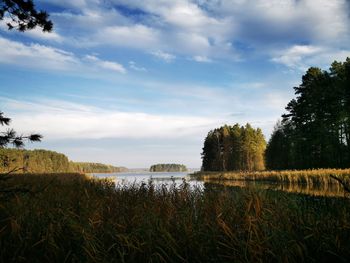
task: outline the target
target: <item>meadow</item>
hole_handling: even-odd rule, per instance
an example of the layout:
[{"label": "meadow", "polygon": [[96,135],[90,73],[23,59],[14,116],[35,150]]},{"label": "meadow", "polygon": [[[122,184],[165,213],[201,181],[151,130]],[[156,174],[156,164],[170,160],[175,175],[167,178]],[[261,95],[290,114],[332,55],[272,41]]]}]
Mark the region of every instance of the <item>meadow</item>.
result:
[{"label": "meadow", "polygon": [[320,197],[251,188],[225,187],[206,183],[204,189],[192,188],[184,181],[181,185],[156,187],[152,184],[115,185],[111,180],[99,180],[78,174],[24,174],[12,175],[10,179],[0,181],[1,190],[0,221],[0,262],[233,262],[348,262],[350,258],[350,200],[345,197],[336,198]]}]

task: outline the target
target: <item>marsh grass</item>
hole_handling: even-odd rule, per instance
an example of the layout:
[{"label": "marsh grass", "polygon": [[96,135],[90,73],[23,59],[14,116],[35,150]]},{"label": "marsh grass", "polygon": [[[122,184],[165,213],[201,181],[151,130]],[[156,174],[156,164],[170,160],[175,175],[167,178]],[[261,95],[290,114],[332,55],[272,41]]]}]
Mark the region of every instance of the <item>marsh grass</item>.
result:
[{"label": "marsh grass", "polygon": [[222,185],[228,187],[238,187],[245,188],[252,187],[257,188],[261,190],[268,190],[283,191],[285,192],[302,194],[314,196],[341,197],[345,197],[349,195],[340,184],[331,184],[318,186],[305,184],[278,182],[255,181],[237,180],[215,180],[211,179],[209,180],[204,180],[204,183],[215,184]]},{"label": "marsh grass", "polygon": [[199,172],[192,174],[192,177],[203,180],[207,181],[214,180],[234,180],[257,181],[279,182],[299,184],[318,185],[326,186],[330,184],[337,184],[339,183],[330,176],[334,176],[339,178],[346,183],[350,184],[350,169],[313,169],[311,170],[293,170],[271,171],[260,171],[246,172],[242,171],[212,172]]},{"label": "marsh grass", "polygon": [[75,174],[63,174],[59,175],[15,175],[5,182],[1,182],[1,187],[19,186],[29,188],[31,193],[16,193],[12,195],[0,196],[0,262],[7,262],[250,262],[346,262],[350,260],[350,203],[348,199],[338,198],[311,197],[272,191],[260,191],[255,189],[227,188],[208,184],[204,189],[192,188],[185,182],[179,186],[155,186],[151,183],[147,184],[116,185],[110,180],[98,180]]}]

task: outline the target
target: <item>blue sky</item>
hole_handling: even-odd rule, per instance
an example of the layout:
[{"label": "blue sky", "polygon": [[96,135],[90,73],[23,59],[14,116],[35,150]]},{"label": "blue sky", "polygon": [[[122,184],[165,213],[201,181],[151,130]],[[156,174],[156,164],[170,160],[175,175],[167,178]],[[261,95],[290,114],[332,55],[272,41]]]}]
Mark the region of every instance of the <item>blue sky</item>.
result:
[{"label": "blue sky", "polygon": [[148,167],[152,164],[166,162],[182,163],[190,167],[200,167],[201,161],[200,156],[203,140],[209,130],[224,124],[245,123],[249,122],[255,127],[261,127],[268,141],[274,125],[284,111],[284,107],[294,95],[292,88],[300,83],[301,77],[308,67],[315,66],[327,69],[333,60],[343,61],[350,53],[350,3],[345,0],[214,0],[75,0],[36,0],[37,8],[49,11],[55,30],[51,33],[42,33],[39,28],[23,33],[6,30],[5,21],[0,22],[0,110],[13,119],[12,126],[20,132],[38,132],[44,135],[44,142],[27,147],[49,149],[65,153],[71,159],[77,161],[94,161],[126,166],[131,168]]}]

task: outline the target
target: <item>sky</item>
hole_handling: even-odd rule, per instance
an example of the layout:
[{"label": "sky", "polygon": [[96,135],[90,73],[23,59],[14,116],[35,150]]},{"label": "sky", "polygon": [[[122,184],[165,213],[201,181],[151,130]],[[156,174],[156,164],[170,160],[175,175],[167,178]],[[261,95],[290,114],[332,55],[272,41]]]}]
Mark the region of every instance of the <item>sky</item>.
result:
[{"label": "sky", "polygon": [[6,19],[0,23],[0,110],[12,119],[11,127],[24,134],[34,132],[43,134],[43,142],[26,145],[30,149],[38,148],[64,152],[71,160],[99,162],[132,168],[146,168],[155,163],[180,163],[192,168],[199,168],[201,164],[201,153],[205,136],[210,130],[225,124],[251,123],[254,128],[261,127],[267,141],[276,122],[285,111],[285,106],[294,96],[293,87],[300,84],[302,76],[309,67],[314,66],[327,70],[334,60],[343,61],[350,55],[350,1],[344,0],[112,0],[35,0],[36,8],[48,11],[54,24],[53,33],[43,33],[39,28],[23,33],[7,30]]}]

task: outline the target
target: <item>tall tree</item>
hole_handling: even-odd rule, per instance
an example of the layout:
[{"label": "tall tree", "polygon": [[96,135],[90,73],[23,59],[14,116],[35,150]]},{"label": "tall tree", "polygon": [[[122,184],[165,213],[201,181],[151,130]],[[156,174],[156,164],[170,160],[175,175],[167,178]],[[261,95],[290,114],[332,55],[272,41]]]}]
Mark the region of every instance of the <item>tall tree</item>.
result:
[{"label": "tall tree", "polygon": [[268,168],[273,169],[294,169],[317,168],[335,167],[336,168],[349,167],[350,159],[350,142],[349,138],[350,116],[350,106],[349,102],[350,92],[350,59],[348,58],[344,63],[338,62],[334,62],[329,71],[323,71],[318,68],[310,68],[302,78],[302,83],[298,86],[294,88],[296,96],[296,98],[290,101],[286,107],[287,113],[282,116],[283,118],[282,122],[273,133],[266,150],[266,160]]},{"label": "tall tree", "polygon": [[268,143],[265,153],[265,163],[268,168],[272,168],[278,170],[283,169],[289,166],[289,162],[292,161],[290,153],[289,155],[289,150],[291,147],[289,143],[288,138],[286,127],[280,122],[277,122],[274,128],[274,130]]},{"label": "tall tree", "polygon": [[246,124],[246,126],[239,126],[239,124],[235,124],[234,126],[225,125],[209,132],[204,141],[204,145],[202,155],[202,169],[206,171],[217,171],[240,170],[262,170],[265,168],[264,161],[264,154],[266,143],[261,130],[252,128],[250,124]]}]

